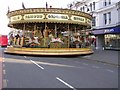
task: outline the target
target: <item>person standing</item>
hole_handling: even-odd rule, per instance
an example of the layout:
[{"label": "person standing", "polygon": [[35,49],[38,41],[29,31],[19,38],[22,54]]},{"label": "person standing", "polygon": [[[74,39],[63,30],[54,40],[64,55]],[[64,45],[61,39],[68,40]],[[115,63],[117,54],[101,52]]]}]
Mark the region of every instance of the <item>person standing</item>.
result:
[{"label": "person standing", "polygon": [[10,45],[13,45],[13,42],[14,38],[12,33],[9,38],[10,42]]}]

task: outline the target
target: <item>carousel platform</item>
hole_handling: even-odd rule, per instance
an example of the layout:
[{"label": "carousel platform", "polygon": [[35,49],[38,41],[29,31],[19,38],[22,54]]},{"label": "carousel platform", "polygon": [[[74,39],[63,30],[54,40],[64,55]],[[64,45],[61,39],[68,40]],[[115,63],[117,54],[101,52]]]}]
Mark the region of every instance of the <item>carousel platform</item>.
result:
[{"label": "carousel platform", "polygon": [[28,55],[46,55],[50,56],[48,55],[53,56],[51,55],[58,56],[62,56],[60,55],[65,56],[66,56],[70,55],[75,56],[88,54],[92,54],[94,52],[89,48],[25,48],[21,47],[23,48],[8,47],[7,47],[5,51],[3,52],[9,54],[13,54]]}]

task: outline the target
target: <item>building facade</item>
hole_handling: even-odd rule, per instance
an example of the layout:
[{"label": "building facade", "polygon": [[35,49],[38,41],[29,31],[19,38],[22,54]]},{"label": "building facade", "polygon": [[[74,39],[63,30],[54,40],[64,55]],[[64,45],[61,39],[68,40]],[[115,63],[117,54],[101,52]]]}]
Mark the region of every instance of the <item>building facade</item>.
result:
[{"label": "building facade", "polygon": [[119,45],[120,41],[120,0],[84,0],[78,3],[81,4],[79,8],[77,9],[82,11],[84,12],[91,13],[93,15],[92,26],[92,31],[93,33],[96,37],[96,49],[115,49],[119,50],[120,48],[120,43]]}]

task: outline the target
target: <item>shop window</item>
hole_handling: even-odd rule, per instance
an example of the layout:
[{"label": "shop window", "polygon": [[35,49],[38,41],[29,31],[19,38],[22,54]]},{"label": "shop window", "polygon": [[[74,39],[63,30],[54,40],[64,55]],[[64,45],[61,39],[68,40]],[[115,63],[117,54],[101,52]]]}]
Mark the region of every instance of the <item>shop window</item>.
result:
[{"label": "shop window", "polygon": [[120,43],[119,45],[120,41],[120,35],[118,34],[106,34],[105,37],[105,48],[108,49],[120,49]]}]

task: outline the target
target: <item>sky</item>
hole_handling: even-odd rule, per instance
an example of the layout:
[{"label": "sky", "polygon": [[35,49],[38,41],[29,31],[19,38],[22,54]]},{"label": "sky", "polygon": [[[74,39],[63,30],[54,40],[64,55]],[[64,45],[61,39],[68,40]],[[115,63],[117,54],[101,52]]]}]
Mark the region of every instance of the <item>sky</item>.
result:
[{"label": "sky", "polygon": [[0,34],[4,35],[8,35],[9,31],[10,33],[10,28],[7,27],[9,19],[8,21],[8,19],[6,15],[6,14],[8,10],[8,6],[10,10],[11,11],[21,9],[22,9],[22,2],[23,2],[25,7],[28,8],[45,8],[46,6],[46,1],[48,5],[48,7],[51,6],[54,8],[67,8],[67,4],[71,3],[72,2],[76,0],[2,0],[2,2],[0,4],[0,22],[1,20],[0,25]]}]

